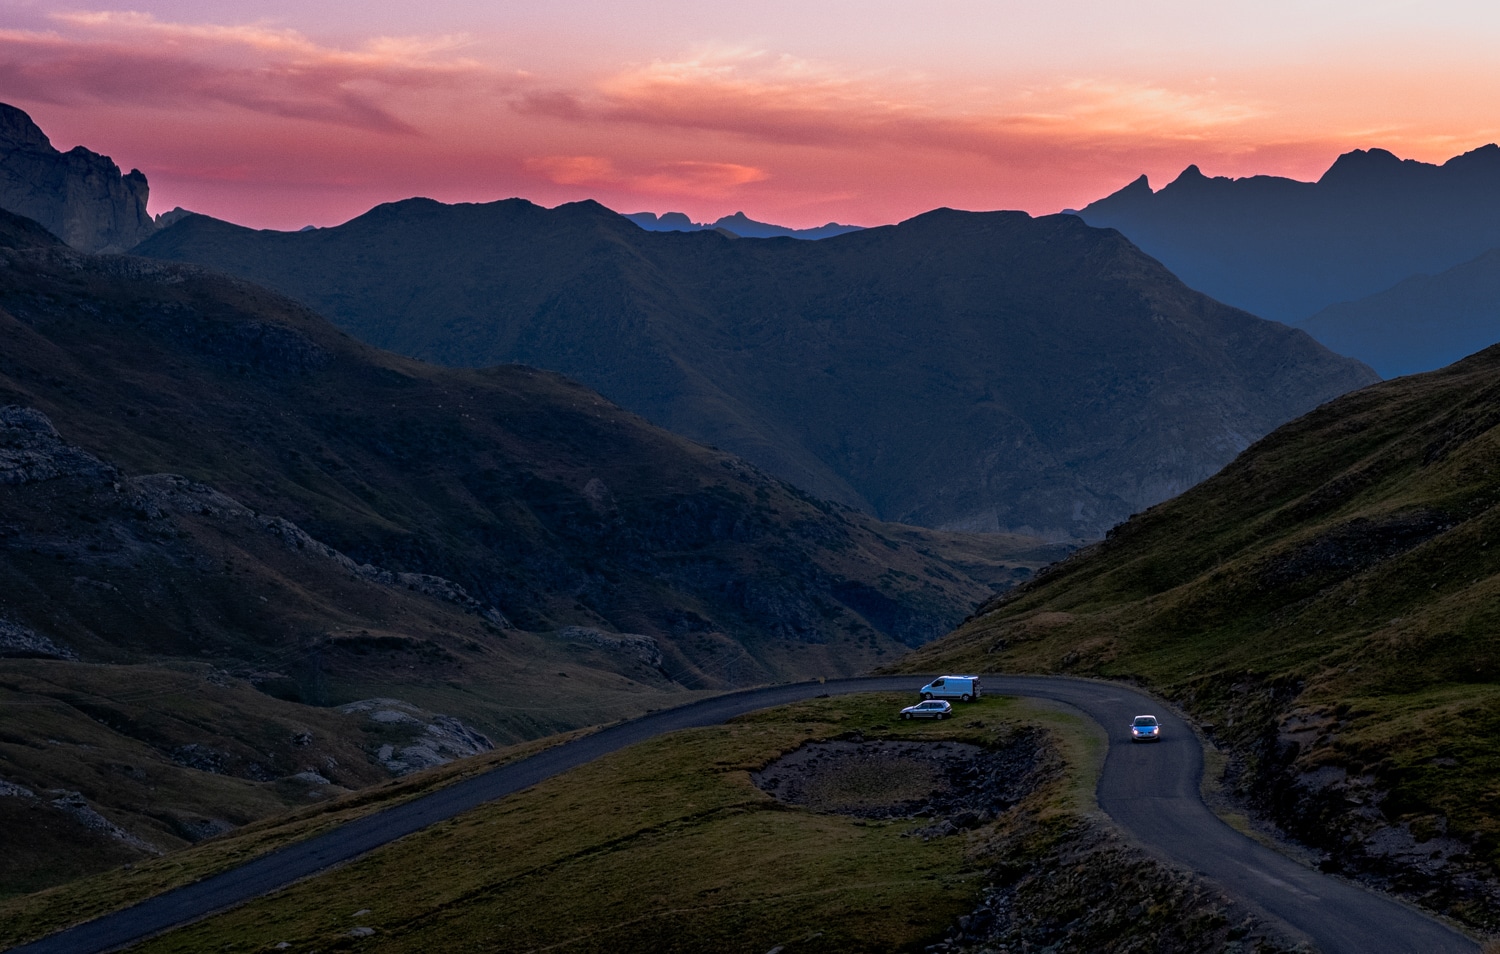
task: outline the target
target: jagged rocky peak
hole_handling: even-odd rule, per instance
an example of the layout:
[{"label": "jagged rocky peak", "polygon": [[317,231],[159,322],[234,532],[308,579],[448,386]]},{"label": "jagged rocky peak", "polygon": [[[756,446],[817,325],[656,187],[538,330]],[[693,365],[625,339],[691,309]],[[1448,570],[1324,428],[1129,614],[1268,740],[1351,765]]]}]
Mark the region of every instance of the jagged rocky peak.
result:
[{"label": "jagged rocky peak", "polygon": [[7,104],[0,103],[0,142],[12,147],[54,151],[50,141],[44,133],[24,111]]},{"label": "jagged rocky peak", "polygon": [[80,146],[61,153],[25,111],[0,102],[0,208],[34,220],[74,248],[86,252],[120,252],[131,248],[152,234],[156,226],[147,212],[148,184],[145,176],[136,169],[125,175],[111,159]]}]

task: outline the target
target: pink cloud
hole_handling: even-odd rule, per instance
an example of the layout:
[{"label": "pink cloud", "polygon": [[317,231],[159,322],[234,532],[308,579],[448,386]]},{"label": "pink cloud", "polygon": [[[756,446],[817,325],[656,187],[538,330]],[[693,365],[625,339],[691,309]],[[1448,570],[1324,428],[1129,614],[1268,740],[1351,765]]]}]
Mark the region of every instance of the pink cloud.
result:
[{"label": "pink cloud", "polygon": [[762,169],[741,164],[699,161],[679,161],[655,164],[649,168],[626,172],[619,169],[611,159],[597,156],[548,156],[529,159],[523,164],[528,170],[539,173],[557,185],[609,187],[640,194],[689,196],[710,198],[727,196],[739,187],[768,179],[768,174]]},{"label": "pink cloud", "polygon": [[983,89],[947,90],[921,76],[848,73],[760,50],[711,50],[679,61],[657,62],[611,76],[592,90],[525,91],[516,98],[516,108],[524,114],[543,115],[569,122],[627,124],[644,128],[708,132],[768,143],[833,147],[885,144],[990,155],[1013,153],[1038,143],[1106,145],[1117,140],[1135,143],[1148,136],[1172,141],[1231,136],[1262,115],[1263,109],[1210,90],[1173,89],[1160,84],[1076,78],[1002,94]]},{"label": "pink cloud", "polygon": [[606,158],[594,156],[550,156],[527,159],[524,164],[526,168],[544,175],[552,182],[563,185],[587,185],[619,182],[621,178],[612,161]]},{"label": "pink cloud", "polygon": [[514,78],[451,55],[463,45],[461,38],[374,38],[355,51],[319,46],[295,31],[256,25],[223,26],[161,22],[144,13],[64,13],[53,17],[60,31],[0,30],[0,83],[8,97],[61,103],[85,100],[153,107],[196,108],[234,107],[262,114],[395,134],[415,134],[416,128],[396,114],[388,102],[400,93],[487,85],[499,93],[514,86]]}]

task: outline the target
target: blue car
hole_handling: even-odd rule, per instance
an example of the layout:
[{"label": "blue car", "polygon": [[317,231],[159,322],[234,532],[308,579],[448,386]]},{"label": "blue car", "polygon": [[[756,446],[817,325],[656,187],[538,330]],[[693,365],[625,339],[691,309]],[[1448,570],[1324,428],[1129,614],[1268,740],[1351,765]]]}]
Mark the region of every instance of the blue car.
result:
[{"label": "blue car", "polygon": [[1154,715],[1140,715],[1135,717],[1131,726],[1131,738],[1133,742],[1152,742],[1159,741],[1161,728],[1157,719]]}]

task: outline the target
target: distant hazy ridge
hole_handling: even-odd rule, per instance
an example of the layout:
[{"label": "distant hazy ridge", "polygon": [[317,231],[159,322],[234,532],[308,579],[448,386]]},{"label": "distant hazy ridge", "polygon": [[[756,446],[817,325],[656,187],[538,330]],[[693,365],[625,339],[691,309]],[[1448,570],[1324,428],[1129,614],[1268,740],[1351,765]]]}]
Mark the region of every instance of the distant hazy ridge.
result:
[{"label": "distant hazy ridge", "polygon": [[[1398,158],[1383,149],[1356,150],[1340,157],[1316,183],[1276,177],[1207,178],[1194,165],[1155,193],[1144,176],[1118,192],[1085,207],[1079,214],[1091,224],[1117,228],[1197,290],[1266,318],[1302,326],[1332,348],[1365,361],[1386,376],[1438,368],[1500,339],[1500,300],[1489,294],[1500,278],[1476,279],[1481,270],[1495,271],[1496,259],[1477,258],[1500,245],[1500,147],[1488,145],[1436,165]],[[1371,298],[1414,276],[1439,276],[1435,281],[1404,287],[1395,297]],[[1463,264],[1463,275],[1438,275]],[[1486,299],[1476,308],[1476,291],[1482,288]]]}]

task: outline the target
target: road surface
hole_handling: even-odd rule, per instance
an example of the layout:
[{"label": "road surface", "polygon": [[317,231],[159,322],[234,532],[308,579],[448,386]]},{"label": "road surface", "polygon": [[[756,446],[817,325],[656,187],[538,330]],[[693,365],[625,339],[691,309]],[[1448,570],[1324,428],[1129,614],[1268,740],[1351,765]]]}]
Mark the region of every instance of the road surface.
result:
[{"label": "road surface", "polygon": [[[1298,864],[1235,831],[1210,812],[1199,795],[1204,753],[1188,725],[1152,695],[1112,683],[1061,677],[983,676],[986,694],[1043,698],[1075,707],[1107,729],[1109,745],[1097,789],[1099,807],[1151,854],[1198,872],[1259,913],[1328,954],[1476,954],[1480,945],[1453,929],[1405,905]],[[501,798],[612,752],[664,733],[719,723],[748,712],[820,696],[879,691],[913,691],[934,676],[906,675],[853,678],[746,690],[647,715],[549,749],[267,855],[242,866],[12,950],[17,954],[91,954],[119,950],[157,933],[247,901],[492,800]],[[1132,744],[1127,729],[1134,714],[1153,713],[1162,720],[1162,742]]]}]

